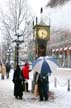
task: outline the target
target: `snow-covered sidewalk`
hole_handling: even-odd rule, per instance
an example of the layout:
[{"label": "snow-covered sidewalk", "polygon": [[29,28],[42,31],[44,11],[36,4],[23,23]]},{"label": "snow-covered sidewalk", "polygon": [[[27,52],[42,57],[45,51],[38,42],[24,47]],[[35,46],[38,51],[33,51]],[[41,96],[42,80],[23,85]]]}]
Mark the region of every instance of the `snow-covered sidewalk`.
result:
[{"label": "snow-covered sidewalk", "polygon": [[54,94],[54,98],[52,97],[50,97],[48,101],[44,102],[46,101],[41,102],[40,103],[39,98],[34,96],[35,95],[30,92],[23,92],[23,100],[16,100],[13,95],[13,91],[14,87],[12,80],[12,73],[10,73],[10,78],[8,79],[5,78],[5,80],[1,80],[0,78],[0,108],[71,108],[71,91],[67,91],[67,87],[65,86],[63,87],[57,86],[57,88],[54,87],[54,83],[52,81],[50,84],[50,92],[51,90]]}]

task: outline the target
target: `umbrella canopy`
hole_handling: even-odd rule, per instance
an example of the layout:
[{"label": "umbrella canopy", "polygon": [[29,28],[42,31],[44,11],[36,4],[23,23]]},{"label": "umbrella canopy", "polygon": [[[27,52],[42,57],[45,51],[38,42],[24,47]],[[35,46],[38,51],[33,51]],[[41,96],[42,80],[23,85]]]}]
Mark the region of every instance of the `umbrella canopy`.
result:
[{"label": "umbrella canopy", "polygon": [[50,74],[52,73],[50,72],[54,72],[56,68],[58,68],[57,62],[55,58],[56,57],[50,56],[52,57],[47,56],[45,57],[40,57],[37,59],[33,61],[32,65],[32,69],[36,72],[42,73],[46,73],[46,72]]}]

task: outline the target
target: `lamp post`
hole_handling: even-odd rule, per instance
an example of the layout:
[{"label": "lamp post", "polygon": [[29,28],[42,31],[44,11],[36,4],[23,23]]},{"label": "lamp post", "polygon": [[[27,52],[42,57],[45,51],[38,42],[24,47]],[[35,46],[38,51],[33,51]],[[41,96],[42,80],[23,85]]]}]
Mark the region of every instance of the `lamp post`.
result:
[{"label": "lamp post", "polygon": [[7,50],[8,62],[10,65],[10,61],[12,50],[10,46],[8,50]]},{"label": "lamp post", "polygon": [[19,45],[25,41],[23,40],[19,40],[19,39],[22,35],[23,34],[16,33],[15,36],[17,36],[17,39],[12,42],[15,42],[16,43],[15,52],[15,65],[18,65],[19,63]]}]

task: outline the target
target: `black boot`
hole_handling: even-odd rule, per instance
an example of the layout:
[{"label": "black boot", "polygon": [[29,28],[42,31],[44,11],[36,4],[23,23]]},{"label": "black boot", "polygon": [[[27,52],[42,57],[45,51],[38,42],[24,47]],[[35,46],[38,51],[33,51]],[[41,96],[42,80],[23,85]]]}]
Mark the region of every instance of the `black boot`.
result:
[{"label": "black boot", "polygon": [[16,99],[18,99],[18,96],[15,96]]},{"label": "black boot", "polygon": [[19,99],[23,99],[21,95],[19,98]]}]

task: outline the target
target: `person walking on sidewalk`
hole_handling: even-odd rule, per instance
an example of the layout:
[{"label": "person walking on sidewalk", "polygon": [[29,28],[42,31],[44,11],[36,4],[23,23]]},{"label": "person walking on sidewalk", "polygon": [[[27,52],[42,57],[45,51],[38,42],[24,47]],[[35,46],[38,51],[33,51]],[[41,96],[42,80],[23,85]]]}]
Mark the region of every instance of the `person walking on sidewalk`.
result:
[{"label": "person walking on sidewalk", "polygon": [[4,80],[6,73],[6,67],[4,63],[2,63],[1,66],[1,79]]},{"label": "person walking on sidewalk", "polygon": [[11,66],[9,62],[7,62],[6,65],[6,72],[7,80],[9,78],[9,74],[10,72]]},{"label": "person walking on sidewalk", "polygon": [[19,65],[17,65],[15,70],[14,73],[13,77],[14,87],[14,95],[16,99],[22,99],[23,93],[23,81],[24,81],[21,70]]}]

